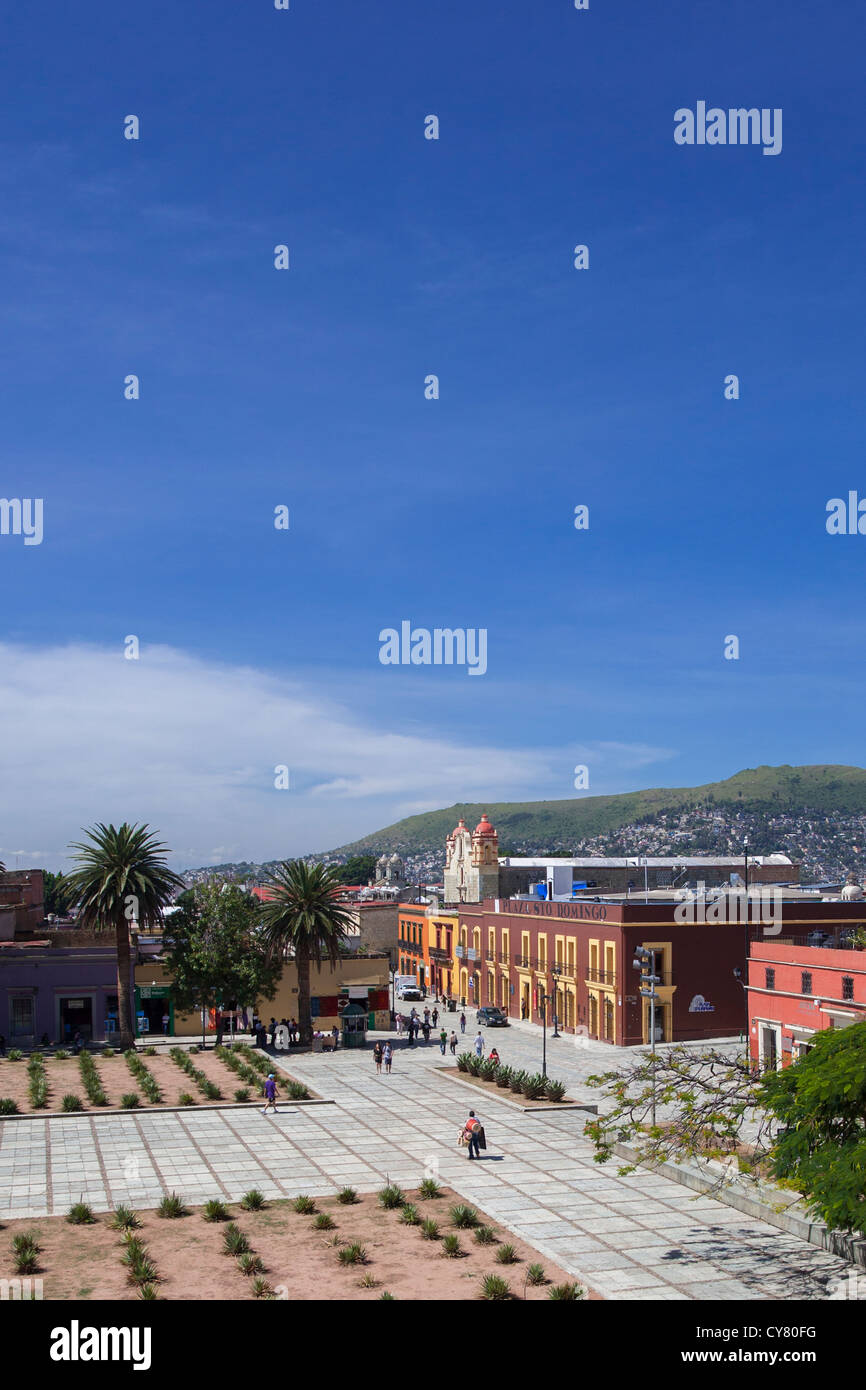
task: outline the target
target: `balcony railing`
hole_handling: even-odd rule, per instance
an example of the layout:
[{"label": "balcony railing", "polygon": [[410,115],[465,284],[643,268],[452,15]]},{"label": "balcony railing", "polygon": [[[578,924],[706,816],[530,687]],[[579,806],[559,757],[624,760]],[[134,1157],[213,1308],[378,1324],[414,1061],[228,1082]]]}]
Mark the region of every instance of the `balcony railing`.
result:
[{"label": "balcony railing", "polygon": [[600,984],[612,987],[615,987],[617,978],[615,972],[609,972],[597,969],[592,967],[588,967],[586,976],[587,982]]}]

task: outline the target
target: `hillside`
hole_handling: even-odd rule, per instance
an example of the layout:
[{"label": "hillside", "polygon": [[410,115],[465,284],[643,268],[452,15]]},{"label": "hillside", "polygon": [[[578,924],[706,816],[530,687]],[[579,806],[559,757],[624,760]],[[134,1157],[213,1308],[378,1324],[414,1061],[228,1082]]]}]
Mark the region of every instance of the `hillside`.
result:
[{"label": "hillside", "polygon": [[866,815],[866,769],[844,765],[784,766],[744,770],[723,781],[690,788],[657,788],[628,793],[551,801],[499,803],[456,803],[449,808],[412,816],[328,853],[330,859],[370,850],[408,855],[443,854],[445,838],[461,816],[473,827],[485,810],[499,832],[500,854],[559,851],[566,854],[587,839],[604,836],[667,812],[730,810],[760,819],[786,814],[801,817],[811,812],[851,816]]}]

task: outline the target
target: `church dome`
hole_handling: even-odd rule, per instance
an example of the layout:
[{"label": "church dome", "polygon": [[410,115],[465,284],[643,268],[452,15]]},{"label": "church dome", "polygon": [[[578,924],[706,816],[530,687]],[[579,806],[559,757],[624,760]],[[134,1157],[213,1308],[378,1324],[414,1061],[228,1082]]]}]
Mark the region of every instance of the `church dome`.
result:
[{"label": "church dome", "polygon": [[490,822],[486,813],[483,813],[480,821],[473,832],[475,836],[495,837],[497,833],[494,826]]},{"label": "church dome", "polygon": [[451,833],[450,838],[453,838],[462,832],[468,830],[468,828],[463,817],[462,816],[458,824]]}]

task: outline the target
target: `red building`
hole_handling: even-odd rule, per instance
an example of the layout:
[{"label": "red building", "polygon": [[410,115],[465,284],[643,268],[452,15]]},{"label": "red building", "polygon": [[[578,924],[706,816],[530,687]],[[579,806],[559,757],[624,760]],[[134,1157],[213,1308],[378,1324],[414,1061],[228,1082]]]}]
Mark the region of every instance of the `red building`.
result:
[{"label": "red building", "polygon": [[815,1034],[826,1029],[844,1027],[866,1020],[866,950],[855,946],[861,935],[838,927],[829,934],[816,930],[804,935],[788,935],[752,942],[749,964],[748,993],[751,1056],[763,1067],[782,1068],[807,1051]]},{"label": "red building", "polygon": [[745,1028],[745,1006],[741,980],[745,964],[745,929],[740,923],[698,924],[676,922],[674,901],[639,903],[618,901],[566,902],[517,899],[486,900],[482,905],[459,905],[460,995],[468,1007],[495,1004],[514,1018],[542,1022],[541,999],[547,998],[546,1018],[549,1025],[555,1012],[559,1030],[628,1046],[651,1041],[651,1003],[641,994],[640,973],[633,964],[637,947],[650,951],[656,977],[655,1039],[670,1042],[736,1035]]}]

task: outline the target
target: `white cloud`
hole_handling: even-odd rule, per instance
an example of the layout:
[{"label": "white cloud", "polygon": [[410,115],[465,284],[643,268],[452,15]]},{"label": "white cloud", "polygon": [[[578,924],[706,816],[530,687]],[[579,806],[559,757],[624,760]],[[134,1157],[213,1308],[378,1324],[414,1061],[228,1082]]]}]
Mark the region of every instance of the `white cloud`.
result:
[{"label": "white cloud", "polygon": [[[591,744],[564,749],[464,746],[436,731],[404,733],[381,729],[349,708],[351,679],[345,679],[345,702],[305,681],[286,680],[260,669],[210,663],[167,647],[143,647],[140,661],[125,660],[120,642],[115,651],[80,645],[44,648],[0,644],[0,710],[3,726],[0,765],[7,823],[0,823],[0,840],[52,846],[48,852],[8,851],[0,855],[11,868],[18,853],[32,864],[38,852],[45,867],[61,867],[69,842],[94,821],[146,820],[173,849],[172,863],[189,866],[232,860],[269,858],[331,848],[407,815],[460,801],[527,799],[571,796],[568,769],[574,762],[590,763],[595,790],[633,769],[669,756],[668,750],[628,744]],[[274,789],[274,768],[280,763],[290,768],[291,790]]]}]

